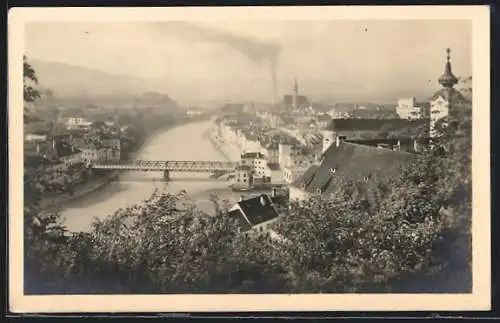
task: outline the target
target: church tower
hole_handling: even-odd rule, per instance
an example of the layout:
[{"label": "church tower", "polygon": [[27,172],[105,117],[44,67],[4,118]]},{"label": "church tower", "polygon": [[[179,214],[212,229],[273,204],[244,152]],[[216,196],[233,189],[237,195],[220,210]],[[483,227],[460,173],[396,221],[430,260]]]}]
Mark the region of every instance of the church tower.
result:
[{"label": "church tower", "polygon": [[453,88],[458,82],[458,78],[453,74],[450,59],[450,53],[451,51],[448,47],[446,50],[447,54],[444,72],[438,79],[438,83],[443,87],[434,94],[430,101],[430,133],[431,137],[435,136],[435,123],[439,120],[449,115],[453,108],[452,109],[452,104],[466,101],[460,92]]}]

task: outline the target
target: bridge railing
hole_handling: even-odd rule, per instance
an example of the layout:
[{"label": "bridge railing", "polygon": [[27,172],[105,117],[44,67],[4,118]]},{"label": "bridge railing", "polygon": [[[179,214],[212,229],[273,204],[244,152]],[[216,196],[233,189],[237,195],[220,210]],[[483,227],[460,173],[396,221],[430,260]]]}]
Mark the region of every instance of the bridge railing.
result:
[{"label": "bridge railing", "polygon": [[161,170],[184,171],[227,171],[232,170],[236,167],[237,163],[224,161],[152,161],[136,160],[138,161],[113,163],[96,163],[91,165],[92,168],[101,169],[125,169],[148,170]]}]

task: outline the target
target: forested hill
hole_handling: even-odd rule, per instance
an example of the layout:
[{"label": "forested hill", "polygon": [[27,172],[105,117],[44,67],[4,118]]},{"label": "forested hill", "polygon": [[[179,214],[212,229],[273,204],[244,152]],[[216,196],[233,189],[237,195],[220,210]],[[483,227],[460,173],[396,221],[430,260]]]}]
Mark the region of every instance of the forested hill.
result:
[{"label": "forested hill", "polygon": [[53,91],[59,97],[108,96],[139,95],[153,88],[154,90],[154,81],[123,75],[116,75],[110,74],[98,69],[91,69],[86,67],[70,65],[64,63],[43,61],[34,59],[30,59],[30,63],[37,72],[37,75],[40,81],[40,85]]}]

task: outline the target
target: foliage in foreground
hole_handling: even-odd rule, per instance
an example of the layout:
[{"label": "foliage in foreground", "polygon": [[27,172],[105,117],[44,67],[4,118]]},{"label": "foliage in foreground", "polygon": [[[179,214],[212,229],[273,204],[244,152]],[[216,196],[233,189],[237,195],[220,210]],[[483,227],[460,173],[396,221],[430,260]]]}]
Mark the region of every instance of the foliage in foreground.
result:
[{"label": "foliage in foreground", "polygon": [[[278,242],[266,236],[252,237],[236,234],[235,225],[226,215],[223,207],[216,200],[215,214],[206,214],[196,208],[185,194],[155,194],[142,204],[117,212],[106,220],[96,221],[91,232],[68,236],[63,227],[57,225],[57,215],[41,216],[37,209],[27,210],[26,217],[25,268],[27,293],[189,293],[341,292],[468,292],[471,287],[471,245],[470,236],[471,202],[470,151],[468,129],[461,126],[464,136],[437,139],[435,145],[446,139],[446,156],[435,156],[435,149],[424,155],[403,170],[398,177],[389,179],[373,178],[367,191],[366,184],[347,180],[339,186],[335,195],[326,197],[315,196],[302,204],[292,204],[290,212],[277,223],[277,231],[287,239]],[[447,129],[459,126],[449,121]]]},{"label": "foliage in foreground", "polygon": [[[105,220],[96,220],[90,233],[68,234],[57,214],[42,212],[38,206],[39,196],[35,183],[26,180],[24,195],[24,285],[26,294],[87,293],[204,293],[355,292],[471,292],[471,118],[470,114],[444,120],[438,126],[439,138],[435,139],[431,149],[414,163],[403,170],[397,178],[370,180],[371,190],[366,190],[366,185],[345,179],[333,196],[325,197],[314,196],[303,204],[292,204],[290,214],[280,219],[276,228],[287,240],[275,242],[266,236],[252,237],[236,234],[235,225],[226,215],[224,206],[215,200],[215,214],[204,214],[191,204],[185,194],[155,194],[142,204],[118,211]],[[25,63],[24,77],[36,82],[34,71]],[[32,102],[38,96],[25,87],[25,102]]]}]

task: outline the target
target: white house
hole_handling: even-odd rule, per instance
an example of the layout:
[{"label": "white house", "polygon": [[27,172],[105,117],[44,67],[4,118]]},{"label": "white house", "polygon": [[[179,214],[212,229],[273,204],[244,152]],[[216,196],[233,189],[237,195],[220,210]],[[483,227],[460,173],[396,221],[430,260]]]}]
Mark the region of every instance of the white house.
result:
[{"label": "white house", "polygon": [[254,178],[270,177],[271,171],[267,165],[267,161],[265,157],[262,153],[258,152],[249,152],[241,155],[240,165],[249,165],[252,169],[252,174]]},{"label": "white house", "polygon": [[413,96],[409,98],[401,98],[398,100],[398,104],[396,110],[397,113],[401,119],[406,119],[411,120],[418,119],[422,118],[422,107],[416,105],[416,100]]}]

